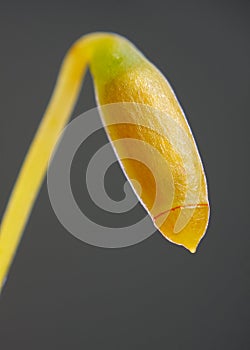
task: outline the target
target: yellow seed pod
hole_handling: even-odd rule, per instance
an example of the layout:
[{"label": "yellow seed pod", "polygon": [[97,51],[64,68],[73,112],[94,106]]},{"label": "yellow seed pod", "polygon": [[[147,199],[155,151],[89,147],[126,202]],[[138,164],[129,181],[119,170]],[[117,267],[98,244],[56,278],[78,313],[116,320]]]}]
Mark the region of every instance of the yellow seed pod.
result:
[{"label": "yellow seed pod", "polygon": [[[163,208],[161,199],[154,207],[154,212],[150,211],[154,195],[154,179],[150,180],[141,164],[133,161],[123,161],[123,167],[128,178],[137,179],[141,186],[143,196],[141,200],[151,215],[157,227],[165,237],[173,242],[184,246],[192,252],[194,252],[206,229],[209,217],[209,210],[206,179],[197,148],[183,111],[174,93],[166,79],[129,41],[121,37],[113,36],[101,40],[92,54],[90,66],[94,79],[97,98],[100,105],[122,102],[132,102],[137,104],[135,113],[129,113],[118,118],[119,124],[107,128],[107,132],[112,140],[127,138],[143,140],[152,145],[161,153],[171,167],[175,191],[175,195],[171,208]],[[154,155],[150,155],[147,163],[151,163],[157,173],[162,174],[157,179],[165,178],[166,174],[159,164],[155,164]],[[167,116],[173,119],[179,127],[175,128],[171,131],[166,132]],[[176,149],[175,145],[180,135],[180,129],[184,130],[182,136],[184,144],[182,148]],[[110,122],[118,115],[115,113],[110,115],[106,113],[103,117],[104,121]],[[195,164],[195,171],[191,175],[196,178],[187,181],[191,163]],[[166,197],[169,195],[165,187],[158,190]],[[195,203],[190,195],[187,199],[187,193],[196,193]],[[121,145],[116,151],[118,155],[124,150]],[[138,125],[127,125],[131,121],[136,121]],[[184,161],[186,157],[186,151],[189,151],[188,160]],[[166,218],[162,219],[162,214],[168,214]],[[122,118],[127,124],[121,125]],[[139,107],[139,105],[152,107],[151,108]],[[182,225],[183,220],[187,225]],[[146,151],[144,156],[148,157]],[[128,147],[127,142],[124,148]]]},{"label": "yellow seed pod", "polygon": [[[80,90],[82,81],[87,65],[89,65],[94,80],[97,102],[100,106],[111,104],[122,106],[119,110],[113,109],[103,109],[102,117],[104,125],[128,180],[136,180],[140,183],[141,191],[133,187],[141,202],[152,218],[155,225],[166,238],[175,243],[181,245],[194,252],[206,229],[209,217],[209,209],[206,180],[204,172],[197,148],[184,114],[176,97],[168,82],[155,66],[148,61],[128,40],[116,34],[102,33],[94,33],[82,37],[69,50],[63,62],[55,89],[39,128],[26,157],[11,196],[0,227],[0,291],[8,271],[38,192],[45,175],[49,159],[62,130],[69,119]],[[145,162],[145,164],[132,158],[135,150]],[[126,140],[117,144],[116,140]],[[173,195],[169,201],[170,191]],[[149,168],[154,171],[150,173]]]}]

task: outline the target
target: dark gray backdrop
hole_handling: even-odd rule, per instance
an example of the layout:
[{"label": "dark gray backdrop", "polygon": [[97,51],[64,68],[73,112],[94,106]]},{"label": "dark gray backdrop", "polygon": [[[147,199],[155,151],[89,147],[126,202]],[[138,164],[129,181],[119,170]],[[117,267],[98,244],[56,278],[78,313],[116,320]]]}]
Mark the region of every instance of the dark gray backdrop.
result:
[{"label": "dark gray backdrop", "polygon": [[[123,1],[44,1],[38,2],[14,1],[0,4],[0,72],[0,154],[1,160],[0,183],[0,213],[2,213],[21,164],[51,94],[61,61],[69,45],[82,34],[98,30],[113,31],[125,35],[140,48],[163,72],[170,80],[186,112],[200,149],[208,177],[212,213],[208,232],[195,255],[169,243],[158,233],[138,245],[118,250],[109,250],[88,246],[69,235],[58,221],[51,208],[45,184],[40,193],[11,271],[7,285],[0,300],[0,347],[5,350],[26,349],[134,349],[250,349],[249,325],[250,270],[249,257],[250,240],[249,219],[249,112],[250,46],[249,42],[250,14],[249,1],[155,1],[149,2]],[[88,74],[74,117],[95,105],[91,80]]]}]

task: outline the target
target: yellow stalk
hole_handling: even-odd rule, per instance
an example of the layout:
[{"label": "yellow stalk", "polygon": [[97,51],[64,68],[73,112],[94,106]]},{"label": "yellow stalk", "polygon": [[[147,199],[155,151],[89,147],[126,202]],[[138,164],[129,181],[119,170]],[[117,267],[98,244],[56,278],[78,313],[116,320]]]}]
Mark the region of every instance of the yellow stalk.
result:
[{"label": "yellow stalk", "polygon": [[87,64],[88,64],[91,46],[103,34],[92,34],[82,38],[75,43],[69,51],[64,59],[54,91],[41,123],[28,152],[21,169],[7,206],[0,228],[0,292],[3,286],[11,264],[15,254],[34,202],[44,179],[49,159],[60,134],[70,117],[78,96]]}]

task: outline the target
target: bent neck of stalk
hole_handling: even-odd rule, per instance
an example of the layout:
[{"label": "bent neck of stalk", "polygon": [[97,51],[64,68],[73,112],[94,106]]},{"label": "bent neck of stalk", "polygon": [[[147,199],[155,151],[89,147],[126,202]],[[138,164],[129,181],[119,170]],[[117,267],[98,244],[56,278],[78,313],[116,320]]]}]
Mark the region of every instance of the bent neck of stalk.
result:
[{"label": "bent neck of stalk", "polygon": [[133,44],[123,37],[112,33],[92,33],[84,36],[77,41],[71,48],[69,53],[77,54],[78,60],[83,62],[87,60],[95,84],[102,84],[109,81],[138,65],[142,64],[146,59],[137,49]]}]

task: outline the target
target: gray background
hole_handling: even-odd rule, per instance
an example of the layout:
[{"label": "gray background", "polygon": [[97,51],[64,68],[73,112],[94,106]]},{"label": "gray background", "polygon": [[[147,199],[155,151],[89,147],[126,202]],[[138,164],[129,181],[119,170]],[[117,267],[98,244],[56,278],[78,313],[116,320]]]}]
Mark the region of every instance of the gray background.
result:
[{"label": "gray background", "polygon": [[[249,328],[250,324],[249,203],[249,111],[250,47],[249,40],[250,14],[249,1],[155,1],[149,2],[123,1],[44,1],[39,2],[13,1],[0,4],[0,75],[0,154],[1,160],[0,183],[0,213],[2,213],[26,151],[37,127],[52,91],[60,63],[67,49],[73,41],[83,34],[97,30],[114,31],[126,36],[140,48],[163,72],[170,80],[186,112],[200,149],[208,176],[212,216],[207,234],[195,256],[169,243],[158,233],[138,245],[118,250],[109,250],[88,246],[69,235],[57,220],[50,205],[45,184],[37,201],[0,301],[0,347],[5,350],[24,349],[193,349],[250,349]],[[95,105],[91,80],[88,74],[74,117]]]}]

